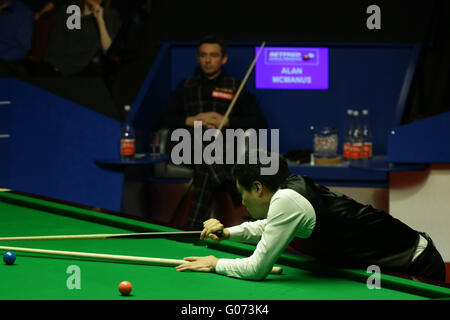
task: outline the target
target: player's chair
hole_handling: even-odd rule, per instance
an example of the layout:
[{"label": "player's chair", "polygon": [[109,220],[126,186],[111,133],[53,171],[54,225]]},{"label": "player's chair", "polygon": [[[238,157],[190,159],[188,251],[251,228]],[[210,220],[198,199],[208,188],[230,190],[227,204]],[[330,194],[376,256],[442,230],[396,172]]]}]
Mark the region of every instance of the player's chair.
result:
[{"label": "player's chair", "polygon": [[[180,165],[176,165],[169,161],[165,162],[156,163],[154,166],[153,174],[155,178],[164,179],[191,179],[193,175],[193,169],[186,166]],[[169,154],[168,142],[170,129],[163,128],[158,130],[156,134],[159,142],[160,142],[160,153],[165,155]]]}]

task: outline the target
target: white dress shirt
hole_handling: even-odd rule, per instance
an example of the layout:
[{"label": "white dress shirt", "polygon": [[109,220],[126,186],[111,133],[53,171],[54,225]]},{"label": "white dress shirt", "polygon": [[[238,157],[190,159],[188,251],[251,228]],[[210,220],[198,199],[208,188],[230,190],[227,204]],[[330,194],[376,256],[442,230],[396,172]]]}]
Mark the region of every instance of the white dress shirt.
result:
[{"label": "white dress shirt", "polygon": [[289,189],[280,189],[272,196],[266,219],[250,222],[246,222],[240,225],[228,228],[231,241],[248,242],[258,242],[255,250],[251,256],[246,258],[230,259],[219,259],[215,269],[217,273],[238,278],[260,280],[266,277],[271,270],[278,257],[282,254],[287,246],[295,236],[302,238],[309,238],[315,226],[316,217],[314,209],[309,201],[301,195],[293,190]]},{"label": "white dress shirt", "polygon": [[[266,219],[243,223],[237,226],[228,228],[230,235],[229,240],[243,242],[257,243],[256,249],[250,257],[233,259],[219,259],[215,269],[216,273],[244,279],[261,280],[267,276],[278,258],[284,251],[295,236],[301,238],[306,239],[310,237],[314,229],[316,221],[316,216],[314,208],[308,200],[300,194],[291,189],[280,189],[272,196]],[[427,245],[426,239],[420,236],[419,244],[413,258],[413,262],[417,258]]]}]

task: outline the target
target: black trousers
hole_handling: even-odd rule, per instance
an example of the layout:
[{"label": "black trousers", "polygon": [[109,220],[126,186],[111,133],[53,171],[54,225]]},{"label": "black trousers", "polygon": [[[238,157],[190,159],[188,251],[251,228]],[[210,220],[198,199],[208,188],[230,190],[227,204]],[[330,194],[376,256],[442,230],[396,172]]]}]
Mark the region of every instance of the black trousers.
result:
[{"label": "black trousers", "polygon": [[424,251],[423,251],[413,263],[409,265],[408,269],[408,273],[412,276],[438,281],[444,282],[446,278],[445,264],[440,254],[436,248],[432,240],[428,234],[424,233],[420,233],[428,242],[428,244]]}]

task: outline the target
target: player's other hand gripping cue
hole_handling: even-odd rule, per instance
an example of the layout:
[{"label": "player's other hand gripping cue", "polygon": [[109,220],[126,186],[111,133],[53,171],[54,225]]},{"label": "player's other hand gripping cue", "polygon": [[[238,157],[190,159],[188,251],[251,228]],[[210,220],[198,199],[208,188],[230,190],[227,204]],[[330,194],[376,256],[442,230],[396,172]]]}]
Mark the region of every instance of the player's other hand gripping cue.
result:
[{"label": "player's other hand gripping cue", "polygon": [[[229,239],[230,235],[229,231],[228,231],[220,221],[216,219],[209,219],[203,223],[204,227],[200,236],[201,241],[202,240],[208,238],[210,238],[218,243],[219,241]],[[219,237],[215,234],[218,230],[223,232],[223,236]]]},{"label": "player's other hand gripping cue", "polygon": [[[217,263],[219,259],[213,256],[208,256],[204,257],[184,257],[185,262],[176,267],[176,271],[188,271],[186,270],[201,272],[215,272],[215,268]],[[225,229],[223,224],[221,224],[219,220],[215,219],[209,219],[203,223],[204,227],[200,236],[201,240],[208,238],[210,238],[217,242],[224,240],[229,239],[230,235],[229,231]],[[222,231],[223,233],[222,237],[219,237],[214,233],[218,231]]]}]

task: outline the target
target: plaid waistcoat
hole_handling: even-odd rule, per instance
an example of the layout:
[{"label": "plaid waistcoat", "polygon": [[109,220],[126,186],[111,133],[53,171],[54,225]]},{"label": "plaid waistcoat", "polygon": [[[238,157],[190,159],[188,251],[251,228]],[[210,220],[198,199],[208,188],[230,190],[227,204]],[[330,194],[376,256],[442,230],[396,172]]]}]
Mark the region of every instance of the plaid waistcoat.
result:
[{"label": "plaid waistcoat", "polygon": [[212,80],[208,80],[205,76],[199,75],[185,80],[183,84],[184,109],[186,116],[192,116],[202,112],[207,112],[214,111],[221,114],[225,114],[230,104],[233,97],[237,90],[240,82],[223,72],[218,77]]}]

